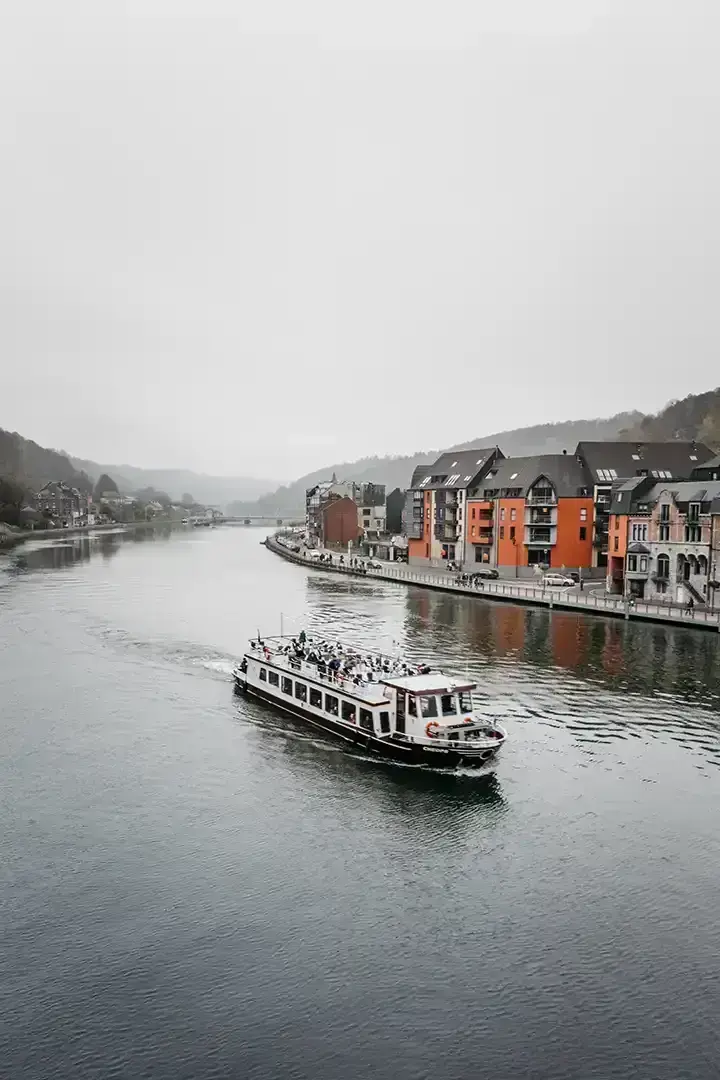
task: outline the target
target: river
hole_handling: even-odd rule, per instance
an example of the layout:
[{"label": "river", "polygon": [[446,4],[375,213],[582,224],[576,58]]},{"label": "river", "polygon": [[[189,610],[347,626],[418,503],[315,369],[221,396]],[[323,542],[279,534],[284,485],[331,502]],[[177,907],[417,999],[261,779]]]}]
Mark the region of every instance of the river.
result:
[{"label": "river", "polygon": [[[287,1080],[469,1080],[475,1078],[704,1080],[718,1075],[720,796],[720,635],[528,609],[364,579],[350,580],[286,563],[264,549],[257,529],[121,533],[30,543],[0,558],[1,894],[0,1073],[12,1080],[107,1078]],[[485,709],[508,727],[510,738],[492,774],[447,774],[380,763],[308,734],[269,708],[234,696],[228,673],[249,635],[277,631],[282,610],[286,629],[315,628],[372,646],[393,647],[478,679]]]}]

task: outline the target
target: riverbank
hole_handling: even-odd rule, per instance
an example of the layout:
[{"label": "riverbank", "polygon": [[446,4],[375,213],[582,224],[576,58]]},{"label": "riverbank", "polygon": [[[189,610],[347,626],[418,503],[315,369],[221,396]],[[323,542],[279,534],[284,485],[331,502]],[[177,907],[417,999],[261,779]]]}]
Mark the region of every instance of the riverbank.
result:
[{"label": "riverbank", "polygon": [[147,521],[127,522],[117,522],[103,525],[83,526],[64,528],[30,530],[8,533],[0,532],[0,551],[10,549],[29,540],[55,539],[70,536],[83,535],[87,536],[102,533],[124,531],[133,531],[139,529],[155,528],[165,526],[186,528],[182,522],[165,518],[157,518]]},{"label": "riverbank", "polygon": [[553,609],[569,609],[612,617],[685,626],[717,633],[720,629],[720,612],[697,609],[689,612],[681,608],[640,601],[630,604],[626,598],[608,595],[597,591],[582,593],[525,584],[489,580],[482,583],[482,588],[458,584],[454,576],[446,571],[416,569],[389,563],[380,569],[359,572],[347,566],[321,564],[289,549],[276,537],[266,537],[265,545],[271,552],[297,564],[336,573],[365,578],[372,576],[395,582],[492,600],[538,606]]}]

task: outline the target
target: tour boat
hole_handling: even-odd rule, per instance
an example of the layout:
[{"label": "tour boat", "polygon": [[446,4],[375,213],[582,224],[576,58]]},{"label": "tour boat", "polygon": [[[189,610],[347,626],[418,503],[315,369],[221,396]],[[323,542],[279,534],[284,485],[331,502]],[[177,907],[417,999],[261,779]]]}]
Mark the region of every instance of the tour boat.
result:
[{"label": "tour boat", "polygon": [[477,684],[432,670],[426,665],[413,665],[341,643],[306,637],[304,633],[298,638],[283,636],[253,640],[233,674],[236,690],[262,699],[317,728],[381,756],[409,764],[451,767],[485,764],[495,757],[508,735],[502,727],[479,716],[474,710],[472,696]]}]

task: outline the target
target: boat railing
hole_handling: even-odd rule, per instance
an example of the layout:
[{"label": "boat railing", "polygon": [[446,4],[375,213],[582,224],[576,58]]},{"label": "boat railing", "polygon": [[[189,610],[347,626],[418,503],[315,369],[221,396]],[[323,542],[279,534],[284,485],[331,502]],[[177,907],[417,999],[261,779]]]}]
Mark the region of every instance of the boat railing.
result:
[{"label": "boat railing", "polygon": [[387,699],[387,690],[375,681],[370,682],[364,681],[357,683],[351,674],[347,676],[326,670],[322,673],[317,664],[309,662],[301,658],[279,651],[274,651],[268,648],[267,652],[259,651],[257,658],[261,660],[264,656],[275,666],[280,667],[292,673],[310,678],[337,689],[351,694],[356,697],[364,697],[376,701],[380,694]]}]

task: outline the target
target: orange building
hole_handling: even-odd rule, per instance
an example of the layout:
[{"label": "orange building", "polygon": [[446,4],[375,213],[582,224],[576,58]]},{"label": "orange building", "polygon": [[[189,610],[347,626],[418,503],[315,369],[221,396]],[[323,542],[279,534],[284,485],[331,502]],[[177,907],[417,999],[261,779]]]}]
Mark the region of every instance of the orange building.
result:
[{"label": "orange building", "polygon": [[466,563],[485,563],[524,577],[545,568],[566,569],[589,568],[592,564],[593,540],[593,500],[592,483],[583,464],[573,456],[562,454],[500,460],[468,496],[466,527]]},{"label": "orange building", "polygon": [[467,499],[470,488],[480,482],[503,456],[498,447],[464,449],[445,453],[434,464],[416,468],[407,497],[405,510],[408,541],[408,555],[411,562],[429,561],[439,566],[443,560],[462,562],[466,560],[466,539]]}]

